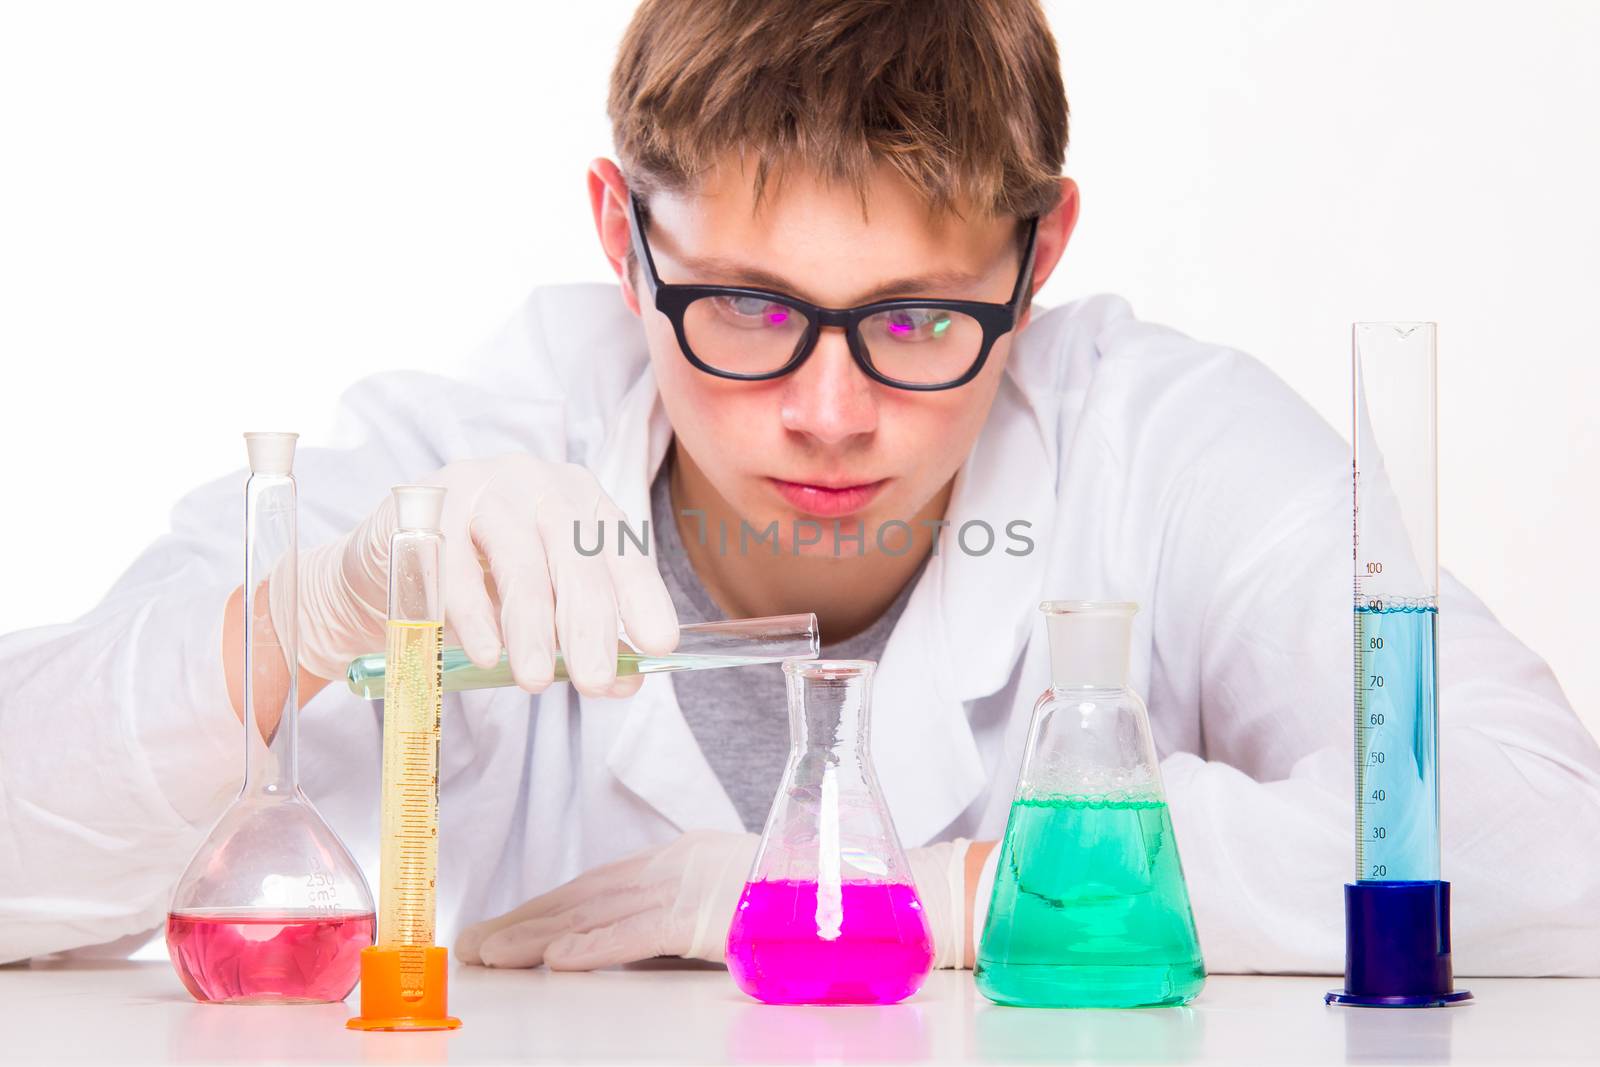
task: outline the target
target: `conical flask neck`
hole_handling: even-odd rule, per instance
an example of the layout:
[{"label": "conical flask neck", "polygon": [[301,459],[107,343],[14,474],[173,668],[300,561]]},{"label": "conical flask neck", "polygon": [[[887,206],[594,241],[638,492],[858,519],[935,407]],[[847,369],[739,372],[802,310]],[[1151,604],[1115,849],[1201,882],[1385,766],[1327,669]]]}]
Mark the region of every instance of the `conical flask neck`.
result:
[{"label": "conical flask neck", "polygon": [[1067,602],[1048,602],[1041,606],[1046,615],[1047,638],[1049,643],[1052,687],[1058,689],[1120,690],[1128,686],[1132,622],[1137,606],[1129,603]]},{"label": "conical flask neck", "polygon": [[783,880],[816,885],[819,930],[824,938],[838,935],[843,886],[874,883],[910,884],[909,870],[873,769],[869,751],[870,687],[874,664],[866,661],[789,661],[783,665],[787,680],[792,744],[790,757],[758,851],[753,880]]},{"label": "conical flask neck", "polygon": [[1052,686],[1036,705],[1018,791],[1018,798],[1074,797],[1098,804],[1141,803],[1160,799],[1160,776],[1147,712],[1142,701],[1129,685],[1131,627],[1135,604],[1073,601],[1041,604],[1046,613],[1052,665]]},{"label": "conical flask neck", "polygon": [[786,670],[788,686],[791,741],[794,748],[801,751],[827,751],[843,757],[865,758],[868,752],[870,695],[872,663],[851,663],[827,667],[820,663],[799,665],[806,669]]}]

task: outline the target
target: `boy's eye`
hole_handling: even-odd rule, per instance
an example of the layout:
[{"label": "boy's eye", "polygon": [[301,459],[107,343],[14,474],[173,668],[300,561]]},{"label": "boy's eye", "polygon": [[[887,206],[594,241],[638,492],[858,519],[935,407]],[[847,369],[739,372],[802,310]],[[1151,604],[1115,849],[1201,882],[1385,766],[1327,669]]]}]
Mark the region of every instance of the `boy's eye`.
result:
[{"label": "boy's eye", "polygon": [[933,340],[944,336],[950,327],[952,319],[949,312],[935,308],[906,308],[885,312],[883,318],[885,331],[891,338],[901,340]]},{"label": "boy's eye", "polygon": [[788,326],[797,313],[785,305],[758,296],[716,296],[711,299],[721,316],[729,322],[748,328]]}]

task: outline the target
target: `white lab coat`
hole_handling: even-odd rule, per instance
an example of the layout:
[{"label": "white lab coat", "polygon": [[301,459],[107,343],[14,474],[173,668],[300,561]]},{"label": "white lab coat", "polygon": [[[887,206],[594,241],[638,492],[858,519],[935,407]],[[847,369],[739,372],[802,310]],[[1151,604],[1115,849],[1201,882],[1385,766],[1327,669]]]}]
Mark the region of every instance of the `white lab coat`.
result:
[{"label": "white lab coat", "polygon": [[[1137,600],[1132,683],[1146,697],[1207,961],[1214,971],[1339,971],[1342,967],[1342,885],[1352,874],[1349,451],[1339,436],[1256,360],[1137,320],[1121,299],[1097,296],[1040,315],[1020,336],[990,417],[956,483],[941,551],[926,568],[888,644],[875,683],[872,750],[904,843],[1001,835],[1033,702],[1048,681],[1042,598]],[[242,728],[230,710],[218,664],[223,599],[240,580],[242,475],[197,490],[175,508],[172,532],[147,549],[95,610],[77,621],[0,638],[0,960],[105,943],[158,927],[178,873],[241,777]],[[1600,974],[1600,750],[1571,711],[1550,671],[1459,584],[1447,578],[1440,612],[1445,875],[1454,881],[1456,965],[1461,973]],[[439,940],[610,859],[696,828],[741,829],[736,813],[687,727],[668,677],[655,676],[630,701],[587,700],[561,684],[534,698],[514,688],[447,696],[443,723]],[[339,447],[300,452],[301,545],[322,543],[354,525],[395,483],[414,480],[451,461],[518,450],[587,465],[635,522],[649,515],[648,488],[670,440],[638,328],[611,286],[541,289],[460,379],[387,373],[349,391]],[[300,719],[303,785],[376,883],[380,720],[375,707],[335,683],[309,703]],[[984,518],[1001,536],[989,555],[967,556],[951,536],[969,518]],[[1006,523],[1030,521],[1033,553],[1007,556]]]}]

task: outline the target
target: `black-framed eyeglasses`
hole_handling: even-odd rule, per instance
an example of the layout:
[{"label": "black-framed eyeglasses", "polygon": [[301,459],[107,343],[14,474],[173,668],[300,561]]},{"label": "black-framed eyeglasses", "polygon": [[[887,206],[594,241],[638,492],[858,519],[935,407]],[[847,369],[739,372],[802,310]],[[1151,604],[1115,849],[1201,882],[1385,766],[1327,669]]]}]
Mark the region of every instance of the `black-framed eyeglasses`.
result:
[{"label": "black-framed eyeglasses", "polygon": [[632,243],[656,307],[671,320],[683,355],[699,370],[726,379],[757,381],[775,379],[796,370],[813,352],[823,327],[843,328],[854,360],[870,379],[904,390],[933,391],[963,386],[980,372],[996,340],[1014,328],[1030,293],[1038,219],[1029,219],[1019,275],[1007,304],[919,297],[890,299],[842,309],[822,307],[781,292],[751,287],[669,284],[661,281],[643,228],[644,207],[636,197],[630,197],[629,214]]}]

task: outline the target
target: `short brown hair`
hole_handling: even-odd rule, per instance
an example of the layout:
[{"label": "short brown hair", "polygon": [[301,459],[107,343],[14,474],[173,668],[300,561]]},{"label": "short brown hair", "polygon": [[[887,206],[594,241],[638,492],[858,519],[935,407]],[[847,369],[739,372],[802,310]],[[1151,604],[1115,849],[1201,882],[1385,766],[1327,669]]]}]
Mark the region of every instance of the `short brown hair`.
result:
[{"label": "short brown hair", "polygon": [[612,76],[608,109],[623,170],[642,191],[657,188],[683,189],[728,152],[753,163],[757,193],[793,163],[864,190],[874,162],[892,165],[938,211],[968,207],[997,216],[1032,217],[1055,206],[1068,137],[1068,109],[1054,41],[1037,0],[644,0],[626,32]]}]

